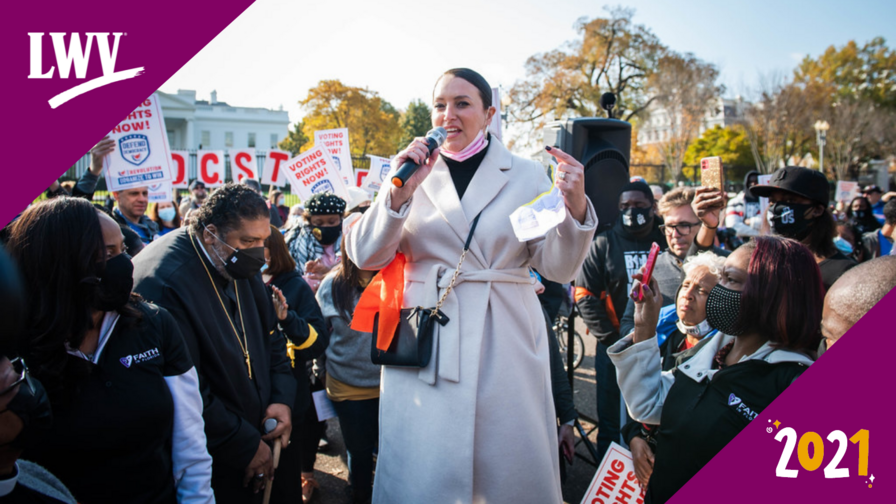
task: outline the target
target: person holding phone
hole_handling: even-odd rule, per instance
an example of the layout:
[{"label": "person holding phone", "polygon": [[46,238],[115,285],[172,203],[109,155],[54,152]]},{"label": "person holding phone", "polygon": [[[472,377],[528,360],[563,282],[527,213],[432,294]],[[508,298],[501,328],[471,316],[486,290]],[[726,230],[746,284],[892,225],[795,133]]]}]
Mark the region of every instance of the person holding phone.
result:
[{"label": "person holding phone", "polygon": [[608,354],[616,366],[619,385],[633,418],[639,422],[659,424],[653,472],[649,480],[645,502],[664,503],[813,363],[810,353],[819,345],[823,295],[820,272],[808,248],[793,240],[776,237],[758,237],[739,248],[726,259],[717,285],[710,290],[706,300],[706,321],[719,333],[703,340],[677,357],[675,368],[663,372],[656,334],[663,296],[655,279],[645,286],[637,278],[631,294],[643,289],[644,299],[636,302],[634,331],[609,348]]},{"label": "person holding phone", "polygon": [[529,270],[530,265],[550,281],[567,282],[574,278],[588,250],[597,224],[595,211],[584,190],[584,168],[574,157],[554,147],[545,148],[558,162],[556,187],[561,191],[566,211],[565,220],[541,237],[522,242],[515,235],[508,215],[553,187],[543,165],[511,154],[487,129],[496,112],[489,83],[478,73],[467,68],[451,69],[437,79],[433,93],[432,126],[447,129],[447,138],[441,147],[430,152],[424,138],[417,138],[391,161],[393,173],[408,159],[421,166],[402,187],[386,187],[350,231],[345,251],[360,269],[374,271],[387,267],[400,251],[405,257],[402,307],[434,306],[452,280],[473,221],[480,216],[465,259],[442,309],[449,320],[441,327],[427,368],[383,367],[380,401],[380,444],[372,502],[385,503],[561,502],[556,415],[552,401],[546,325]]},{"label": "person holding phone", "polygon": [[576,279],[575,300],[589,331],[597,340],[595,359],[597,406],[599,421],[597,450],[601,458],[613,441],[621,443],[620,430],[629,420],[615,379],[616,371],[606,354],[607,348],[619,339],[620,317],[627,302],[627,296],[632,284],[632,278],[647,261],[652,244],[657,243],[663,251],[666,247],[666,242],[656,223],[657,204],[651,189],[645,182],[637,181],[623,185],[619,198],[619,215],[612,228],[598,234],[590,246],[589,252]]}]

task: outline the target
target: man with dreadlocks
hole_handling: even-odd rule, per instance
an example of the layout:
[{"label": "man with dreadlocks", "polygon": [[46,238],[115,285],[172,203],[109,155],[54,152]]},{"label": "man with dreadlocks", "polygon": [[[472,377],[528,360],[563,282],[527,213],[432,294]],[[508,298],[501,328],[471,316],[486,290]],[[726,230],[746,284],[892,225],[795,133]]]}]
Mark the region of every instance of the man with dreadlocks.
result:
[{"label": "man with dreadlocks", "polygon": [[341,249],[342,218],[346,208],[346,201],[330,192],[316,193],[305,202],[304,224],[289,231],[285,237],[291,254],[296,263],[297,270],[304,275],[305,279],[315,293],[322,279],[341,259]]}]

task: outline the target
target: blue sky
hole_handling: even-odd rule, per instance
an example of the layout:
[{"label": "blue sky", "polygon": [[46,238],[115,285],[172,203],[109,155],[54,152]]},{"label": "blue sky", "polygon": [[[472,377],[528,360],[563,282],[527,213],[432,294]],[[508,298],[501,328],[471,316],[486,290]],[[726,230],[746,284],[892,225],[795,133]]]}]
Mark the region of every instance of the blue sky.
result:
[{"label": "blue sky", "polygon": [[[525,76],[524,63],[530,55],[554,49],[577,37],[572,25],[581,16],[592,18],[605,15],[602,1],[520,0],[425,2],[406,0],[360,0],[304,2],[281,0],[259,0],[160,88],[170,93],[179,89],[195,89],[199,98],[206,98],[216,88],[220,100],[239,106],[277,107],[283,105],[294,123],[303,114],[296,102],[322,79],[339,79],[348,85],[370,87],[400,109],[416,98],[428,99],[437,76],[449,67],[466,66],[482,72],[492,85],[508,87]],[[804,54],[816,56],[832,44],[840,46],[852,38],[861,43],[882,35],[896,48],[896,2],[869,0],[842,2],[824,0],[793,2],[758,0],[750,2],[629,0],[620,5],[636,9],[635,22],[648,26],[668,47],[681,52],[690,52],[719,66],[727,96],[748,95],[758,84],[760,75],[789,74]]]}]

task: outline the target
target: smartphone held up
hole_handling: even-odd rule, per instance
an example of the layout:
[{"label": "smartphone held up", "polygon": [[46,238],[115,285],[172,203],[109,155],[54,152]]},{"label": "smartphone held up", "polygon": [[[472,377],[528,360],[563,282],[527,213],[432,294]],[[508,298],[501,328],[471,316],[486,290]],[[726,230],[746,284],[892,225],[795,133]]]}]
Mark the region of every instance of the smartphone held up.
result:
[{"label": "smartphone held up", "polygon": [[717,156],[702,158],[701,161],[701,185],[704,187],[710,187],[722,191],[724,190],[724,174],[723,172],[721,158]]}]

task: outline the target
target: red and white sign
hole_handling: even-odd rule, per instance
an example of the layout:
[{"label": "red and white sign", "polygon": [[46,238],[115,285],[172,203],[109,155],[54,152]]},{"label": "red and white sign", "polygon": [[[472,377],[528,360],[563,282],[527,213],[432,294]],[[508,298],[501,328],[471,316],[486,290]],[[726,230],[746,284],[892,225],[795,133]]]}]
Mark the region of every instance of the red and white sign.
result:
[{"label": "red and white sign", "polygon": [[148,187],[148,201],[157,203],[162,202],[169,202],[173,201],[172,195],[173,189],[170,182],[162,182],[155,184],[150,184]]},{"label": "red and white sign", "polygon": [[171,161],[170,165],[172,180],[171,185],[176,188],[185,188],[189,187],[188,170],[189,153],[186,151],[171,151]]},{"label": "red and white sign", "polygon": [[310,198],[313,194],[321,192],[331,192],[347,201],[349,197],[348,192],[342,178],[339,174],[333,161],[324,149],[317,145],[307,151],[298,155],[287,162],[284,168],[287,178],[296,194],[304,201]]},{"label": "red and white sign", "polygon": [[314,144],[325,149],[332,159],[335,164],[339,174],[342,176],[344,184],[348,186],[352,184],[353,174],[353,170],[349,142],[349,133],[347,128],[315,131],[314,136]]},{"label": "red and white sign", "polygon": [[370,159],[370,167],[368,175],[365,180],[363,185],[358,186],[371,193],[379,192],[382,186],[388,178],[387,176],[391,169],[390,159],[378,156],[368,155]]},{"label": "red and white sign", "polygon": [[370,170],[359,169],[355,171],[355,187],[361,188]]},{"label": "red and white sign", "polygon": [[116,142],[116,149],[104,159],[107,186],[110,191],[120,191],[126,189],[145,186],[171,180],[170,164],[170,154],[165,126],[157,95],[152,95],[144,101],[109,133],[109,138]]},{"label": "red and white sign", "polygon": [[245,178],[258,180],[258,173],[255,149],[250,150],[229,150],[231,165],[231,170],[233,181],[239,183]]},{"label": "red and white sign", "polygon": [[268,152],[263,169],[261,183],[277,187],[283,187],[287,182],[287,178],[284,170],[286,163],[290,158],[290,153],[278,150],[272,150]]},{"label": "red and white sign", "polygon": [[640,487],[634,471],[634,466],[631,453],[613,441],[601,462],[588,490],[580,504],[643,504],[644,494]]},{"label": "red and white sign", "polygon": [[219,150],[209,151],[201,150],[197,152],[197,178],[201,181],[208,187],[218,187],[224,185],[225,181],[225,173],[224,150]]},{"label": "red and white sign", "polygon": [[861,195],[858,182],[854,181],[838,181],[836,191],[836,201],[840,201],[848,203],[852,201],[852,199]]}]

